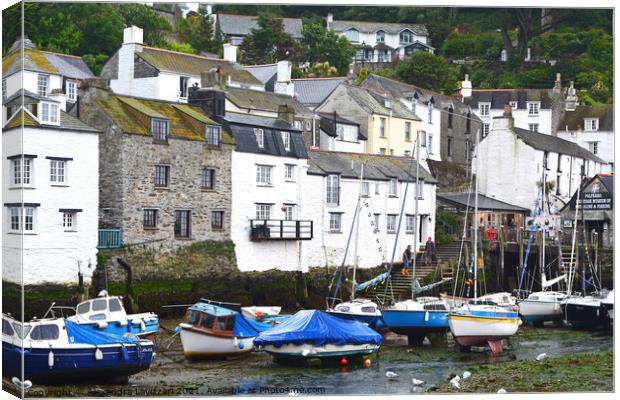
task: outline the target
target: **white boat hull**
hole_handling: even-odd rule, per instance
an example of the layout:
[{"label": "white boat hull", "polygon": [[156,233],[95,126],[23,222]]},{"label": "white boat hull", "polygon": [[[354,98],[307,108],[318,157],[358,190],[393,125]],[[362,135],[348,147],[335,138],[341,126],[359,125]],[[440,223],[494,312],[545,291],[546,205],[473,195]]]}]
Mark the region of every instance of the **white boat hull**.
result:
[{"label": "white boat hull", "polygon": [[532,300],[523,300],[519,305],[519,313],[522,315],[525,322],[539,322],[562,319],[562,314],[561,302]]},{"label": "white boat hull", "polygon": [[271,344],[260,348],[277,358],[301,359],[308,358],[323,358],[347,356],[364,355],[375,353],[379,349],[380,345],[371,344],[351,345],[345,345],[341,346],[332,344],[328,344],[323,346],[315,346],[308,344],[299,345],[289,344],[285,344],[277,348]]},{"label": "white boat hull", "polygon": [[181,330],[180,335],[185,357],[189,359],[232,356],[247,353],[253,350],[253,341],[255,337],[236,338],[228,336],[218,336],[197,330],[186,324],[181,324]]}]

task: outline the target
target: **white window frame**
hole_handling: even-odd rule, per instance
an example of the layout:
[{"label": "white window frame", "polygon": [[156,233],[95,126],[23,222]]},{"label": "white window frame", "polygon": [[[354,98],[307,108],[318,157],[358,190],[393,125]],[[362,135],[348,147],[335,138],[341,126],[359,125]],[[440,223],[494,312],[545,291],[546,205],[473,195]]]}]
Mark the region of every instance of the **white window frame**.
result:
[{"label": "white window frame", "polygon": [[406,233],[414,233],[415,227],[415,216],[410,214],[407,214],[406,217]]},{"label": "white window frame", "polygon": [[58,103],[50,102],[46,102],[42,101],[37,108],[39,113],[38,118],[40,123],[54,125],[59,125],[60,121],[60,108]]},{"label": "white window frame", "polygon": [[258,186],[272,186],[272,172],[273,166],[267,165],[256,164],[256,182]]},{"label": "white window frame", "polygon": [[599,141],[590,141],[592,142],[588,142],[588,148],[591,153],[597,155],[598,153],[598,149]]},{"label": "white window frame", "polygon": [[37,77],[37,95],[46,97],[49,93],[50,75],[46,74],[38,74]]},{"label": "white window frame", "polygon": [[428,153],[432,155],[433,153],[433,136],[432,132],[428,132],[428,138],[427,145]]},{"label": "white window frame", "polygon": [[418,189],[417,191],[418,199],[424,199],[424,181],[422,180],[418,180]]},{"label": "white window frame", "polygon": [[365,197],[369,197],[370,195],[370,183],[367,181],[362,181],[361,186],[361,196]]},{"label": "white window frame", "polygon": [[527,102],[528,117],[529,116],[539,116],[540,110],[540,102]]},{"label": "white window frame", "polygon": [[397,225],[397,219],[398,215],[396,214],[387,214],[386,219],[386,229],[387,233],[392,234],[396,233]]},{"label": "white window frame", "polygon": [[518,109],[518,101],[510,101],[509,103],[513,111]]},{"label": "white window frame", "polygon": [[484,138],[485,137],[490,133],[490,123],[483,123],[482,137]]},{"label": "white window frame", "polygon": [[388,183],[388,196],[391,197],[398,197],[398,179],[392,177]]},{"label": "white window frame", "polygon": [[529,130],[533,132],[538,132],[539,124],[537,123],[529,123],[528,126]]},{"label": "white window frame", "polygon": [[431,121],[433,120],[432,117],[434,106],[432,102],[429,102],[428,105],[428,123],[430,124],[434,123]]},{"label": "white window frame", "polygon": [[[7,231],[11,233],[18,233],[31,234],[36,233],[37,223],[37,216],[36,207],[24,206],[26,207],[16,206],[8,207],[7,213],[8,217],[8,221]],[[17,225],[18,226],[14,227],[13,222],[13,218],[17,218]],[[30,217],[31,221],[27,224],[27,218]],[[32,229],[26,229],[28,225]]]},{"label": "white window frame", "polygon": [[260,148],[264,148],[264,130],[261,128],[254,128],[254,132],[259,149]]},{"label": "white window frame", "polygon": [[373,215],[374,223],[374,227],[373,232],[375,233],[379,233],[380,231],[380,218],[381,214],[379,213],[374,213]]},{"label": "white window frame", "polygon": [[66,160],[50,159],[50,181],[52,185],[65,185],[67,182],[67,166],[68,164]]},{"label": "white window frame", "polygon": [[599,119],[597,118],[585,118],[584,122],[585,130],[586,131],[595,132],[593,131],[598,131],[599,123]]},{"label": "white window frame", "polygon": [[34,187],[34,157],[21,157],[11,159],[10,174],[10,178],[11,186],[16,187]]},{"label": "white window frame", "polygon": [[259,220],[270,220],[271,218],[272,206],[271,204],[259,203],[255,203],[256,209],[256,219]]},{"label": "white window frame", "polygon": [[376,43],[385,43],[385,31],[382,30],[378,30],[376,33]]},{"label": "white window frame", "polygon": [[340,204],[340,176],[335,174],[330,174],[332,175],[327,175],[326,180],[326,202],[328,206],[334,206]]},{"label": "white window frame", "polygon": [[62,215],[62,224],[65,232],[71,231],[70,232],[78,231],[77,230],[77,212],[63,212]]},{"label": "white window frame", "polygon": [[491,103],[487,102],[480,102],[478,105],[479,109],[479,113],[481,117],[486,117],[490,116]]},{"label": "white window frame", "polygon": [[284,213],[284,220],[291,221],[295,220],[295,205],[293,204],[283,204],[282,208]]},{"label": "white window frame", "polygon": [[331,233],[341,233],[342,225],[342,213],[329,212],[329,229]]},{"label": "white window frame", "polygon": [[414,42],[414,34],[410,31],[407,28],[399,33],[399,43],[402,44],[410,44]]},{"label": "white window frame", "polygon": [[294,182],[295,180],[295,167],[297,167],[293,164],[285,164],[284,174],[285,178],[285,181],[289,181]]},{"label": "white window frame", "polygon": [[291,137],[290,132],[285,131],[281,131],[281,136],[285,150],[286,151],[291,151]]},{"label": "white window frame", "polygon": [[344,32],[344,35],[349,42],[353,42],[355,43],[359,42],[359,31],[355,29],[348,29],[348,30]]},{"label": "white window frame", "polygon": [[222,139],[222,132],[220,126],[210,125],[205,125],[205,139],[208,145],[213,146],[220,146]]},{"label": "white window frame", "polygon": [[386,138],[386,118],[382,117],[380,117],[379,120],[379,137],[382,138]]},{"label": "white window frame", "polygon": [[66,80],[66,87],[67,99],[72,102],[74,102],[77,100],[78,92],[78,82],[70,80]]},{"label": "white window frame", "polygon": [[411,142],[411,122],[409,121],[405,121],[405,141],[410,142]]},{"label": "white window frame", "polygon": [[167,142],[170,134],[170,123],[168,119],[152,117],[151,120],[151,133],[154,140],[162,142]]}]

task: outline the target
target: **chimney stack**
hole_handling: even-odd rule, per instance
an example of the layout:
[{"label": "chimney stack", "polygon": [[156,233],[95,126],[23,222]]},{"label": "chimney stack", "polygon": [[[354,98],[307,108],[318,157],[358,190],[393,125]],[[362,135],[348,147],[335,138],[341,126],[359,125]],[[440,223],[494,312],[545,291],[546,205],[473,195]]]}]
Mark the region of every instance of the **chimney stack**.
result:
[{"label": "chimney stack", "polygon": [[461,83],[461,94],[463,99],[468,98],[472,96],[472,84],[470,80],[469,79],[469,75],[465,73],[465,77],[464,79]]},{"label": "chimney stack", "polygon": [[220,68],[218,67],[212,67],[209,71],[205,71],[201,72],[201,88],[222,88],[223,86]]},{"label": "chimney stack", "polygon": [[292,107],[285,104],[283,104],[278,106],[278,118],[281,119],[285,121],[291,125],[293,125],[294,121],[295,112],[293,108]]},{"label": "chimney stack", "polygon": [[143,45],[143,30],[137,26],[131,25],[133,26],[128,27],[123,30],[123,44],[136,44]]},{"label": "chimney stack", "polygon": [[294,84],[291,80],[291,70],[292,66],[290,61],[279,61],[277,64],[277,80],[274,86],[274,93],[290,96],[292,97],[294,94]]},{"label": "chimney stack", "polygon": [[562,90],[561,78],[561,74],[560,73],[556,73],[556,79],[555,81],[553,90],[554,94],[561,94]]},{"label": "chimney stack", "polygon": [[565,101],[565,111],[575,111],[577,105],[579,100],[574,87],[574,83],[575,82],[571,81],[570,86],[567,90],[567,95]]},{"label": "chimney stack", "polygon": [[66,111],[67,95],[63,93],[61,89],[53,89],[48,95],[49,98],[55,100],[59,102],[59,106],[62,111]]},{"label": "chimney stack", "polygon": [[224,59],[225,60],[232,63],[236,63],[237,61],[237,46],[233,45],[229,43],[224,43],[223,47]]},{"label": "chimney stack", "polygon": [[330,29],[330,26],[333,22],[333,15],[332,13],[328,13],[327,15],[326,22],[326,28],[329,29]]}]

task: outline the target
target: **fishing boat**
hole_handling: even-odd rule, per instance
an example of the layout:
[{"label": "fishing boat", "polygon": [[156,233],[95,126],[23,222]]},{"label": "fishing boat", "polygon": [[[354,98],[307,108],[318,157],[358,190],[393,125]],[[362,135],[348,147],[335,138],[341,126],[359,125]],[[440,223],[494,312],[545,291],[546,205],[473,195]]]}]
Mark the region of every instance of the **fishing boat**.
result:
[{"label": "fishing boat", "polygon": [[382,342],[382,336],[365,324],[357,321],[339,318],[318,310],[302,310],[284,322],[267,331],[261,332],[254,340],[254,346],[272,355],[276,362],[298,361],[316,358],[324,360],[343,357],[357,357],[374,353],[379,349]]},{"label": "fishing boat", "polygon": [[[89,329],[122,336],[124,333],[131,333],[141,337],[151,337],[159,330],[159,320],[157,314],[150,312],[134,314],[127,314],[124,308],[121,297],[117,296],[109,296],[106,290],[102,290],[97,298],[87,300],[78,304],[75,310],[75,315],[69,316],[67,319]],[[53,305],[50,310],[53,310]]]},{"label": "fishing boat", "polygon": [[239,312],[226,308],[222,304],[231,305],[232,303],[215,302],[210,300],[203,299],[188,308],[185,322],[180,323],[178,327],[185,357],[191,359],[235,356],[253,351],[253,341],[259,333],[273,327],[269,324],[262,323],[245,317]]},{"label": "fishing boat", "polygon": [[[473,269],[473,297],[472,304],[467,303],[448,314],[448,322],[451,333],[462,350],[467,350],[471,346],[488,344],[494,354],[502,352],[504,339],[515,334],[521,322],[516,311],[510,311],[496,305],[477,303],[477,276],[478,268],[482,263],[478,256],[478,195],[478,180],[476,175],[475,184],[474,211],[473,249],[470,269]],[[476,136],[476,154],[475,159],[477,168],[479,158],[478,154],[479,130]]]},{"label": "fishing boat", "polygon": [[[355,212],[341,266],[338,272],[338,280],[334,289],[333,296],[326,299],[327,305],[326,312],[333,316],[349,320],[355,320],[366,324],[372,328],[378,331],[385,327],[382,315],[377,304],[370,299],[360,298],[356,298],[356,291],[364,289],[374,283],[372,282],[366,282],[360,285],[356,281],[356,273],[358,265],[358,258],[357,254],[359,231],[359,217],[361,210],[362,188],[364,172],[364,164],[362,163],[360,167],[360,187]],[[354,261],[350,300],[343,302],[337,296],[341,286],[350,243],[354,227],[356,228],[355,234]],[[329,289],[331,293],[331,283]]]},{"label": "fishing boat", "polygon": [[63,383],[72,384],[86,382],[117,380],[126,380],[129,376],[149,368],[154,356],[154,342],[138,338],[134,335],[118,336],[98,331],[94,331],[67,319],[59,318],[49,318],[31,321],[23,324],[11,317],[3,314],[2,320],[3,342],[3,375],[9,377],[18,377],[21,381],[28,380],[36,384],[56,384]]}]

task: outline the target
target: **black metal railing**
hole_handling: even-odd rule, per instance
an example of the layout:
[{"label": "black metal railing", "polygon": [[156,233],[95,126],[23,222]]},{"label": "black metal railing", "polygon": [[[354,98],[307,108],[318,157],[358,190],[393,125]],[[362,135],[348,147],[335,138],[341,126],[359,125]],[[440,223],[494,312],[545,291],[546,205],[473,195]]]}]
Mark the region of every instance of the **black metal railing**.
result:
[{"label": "black metal railing", "polygon": [[309,220],[258,220],[250,220],[251,225],[250,234],[250,238],[252,241],[275,240],[311,240],[313,237],[313,221]]}]

